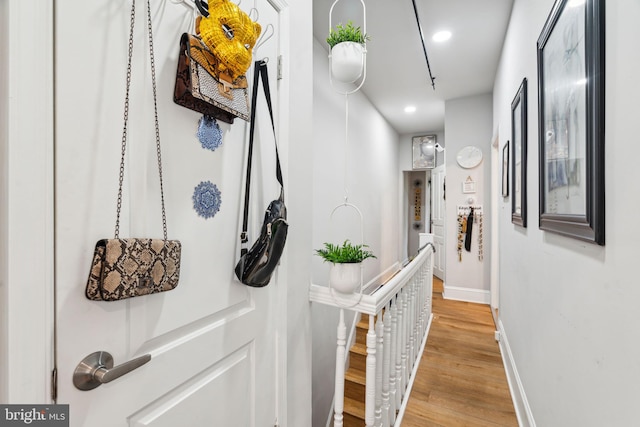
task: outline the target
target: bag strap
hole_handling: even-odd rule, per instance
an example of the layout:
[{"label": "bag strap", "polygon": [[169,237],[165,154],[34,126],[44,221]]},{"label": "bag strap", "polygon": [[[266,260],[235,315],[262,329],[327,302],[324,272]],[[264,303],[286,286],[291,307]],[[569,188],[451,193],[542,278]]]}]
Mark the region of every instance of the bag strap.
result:
[{"label": "bag strap", "polygon": [[[128,58],[126,78],[126,90],[124,108],[124,123],[122,137],[122,147],[119,176],[119,185],[117,201],[117,210],[115,230],[115,238],[119,239],[119,231],[124,173],[127,136],[127,130],[129,111],[129,100],[131,77],[132,60],[134,27],[135,19],[135,0],[132,3],[130,22],[130,29],[128,51]],[[147,12],[148,36],[150,52],[151,72],[154,105],[155,125],[155,134],[161,198],[162,216],[163,230],[164,240],[167,240],[167,225],[164,198],[162,170],[161,152],[158,113],[156,81],[151,14],[150,7],[150,0],[147,0]]]},{"label": "bag strap", "polygon": [[247,233],[251,175],[255,127],[257,98],[259,82],[259,76],[262,80],[262,84],[269,112],[274,138],[276,157],[276,177],[281,186],[280,200],[284,201],[284,187],[278,150],[276,136],[273,113],[266,61],[262,60],[254,62],[254,77],[252,98],[249,144],[246,181],[244,207],[243,223],[242,232],[240,237],[242,246],[241,255],[244,255],[247,251],[246,245],[248,241]]},{"label": "bag strap", "polygon": [[200,0],[194,0],[194,2],[201,15],[205,17],[209,17],[208,3],[206,1]]}]

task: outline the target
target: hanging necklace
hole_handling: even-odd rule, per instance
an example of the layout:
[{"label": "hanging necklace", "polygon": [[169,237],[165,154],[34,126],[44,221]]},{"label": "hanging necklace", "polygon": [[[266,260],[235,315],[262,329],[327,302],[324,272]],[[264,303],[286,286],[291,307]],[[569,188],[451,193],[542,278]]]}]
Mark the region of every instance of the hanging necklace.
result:
[{"label": "hanging necklace", "polygon": [[477,215],[478,219],[479,226],[478,241],[478,257],[479,261],[483,261],[483,214]]},{"label": "hanging necklace", "polygon": [[458,234],[457,239],[458,237],[457,247],[459,262],[462,262],[462,252],[464,236],[464,224],[465,218],[463,214],[464,213],[459,213],[458,216]]}]

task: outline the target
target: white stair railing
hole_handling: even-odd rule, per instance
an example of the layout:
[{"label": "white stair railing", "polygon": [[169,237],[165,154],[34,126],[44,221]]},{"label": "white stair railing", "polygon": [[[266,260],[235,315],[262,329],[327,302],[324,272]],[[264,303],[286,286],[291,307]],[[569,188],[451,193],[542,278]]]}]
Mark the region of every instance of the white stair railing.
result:
[{"label": "white stair railing", "polygon": [[344,320],[344,310],[346,309],[369,315],[369,320],[366,343],[365,427],[399,427],[427,336],[432,317],[431,306],[434,246],[430,243],[423,247],[416,257],[385,284],[369,294],[346,295],[333,293],[325,286],[311,285],[310,294],[311,301],[341,308],[337,334],[335,398],[334,403],[334,427],[343,427],[346,349],[346,328]]}]

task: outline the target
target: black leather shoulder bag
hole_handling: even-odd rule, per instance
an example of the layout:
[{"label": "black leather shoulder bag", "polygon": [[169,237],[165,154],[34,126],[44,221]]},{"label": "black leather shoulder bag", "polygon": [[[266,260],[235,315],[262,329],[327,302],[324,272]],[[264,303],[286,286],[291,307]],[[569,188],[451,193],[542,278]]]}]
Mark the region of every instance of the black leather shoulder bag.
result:
[{"label": "black leather shoulder bag", "polygon": [[[263,61],[256,61],[254,67],[254,80],[252,98],[250,132],[244,206],[243,226],[241,236],[241,257],[235,268],[235,273],[239,280],[246,285],[254,287],[263,287],[268,284],[284,250],[288,230],[287,213],[284,201],[284,187],[277,146],[275,129],[267,70],[267,63]],[[276,153],[276,177],[281,187],[279,198],[271,202],[266,210],[259,238],[254,243],[248,251],[246,246],[248,241],[247,232],[251,171],[255,125],[256,108],[259,82],[259,77],[261,77],[273,131]]]}]

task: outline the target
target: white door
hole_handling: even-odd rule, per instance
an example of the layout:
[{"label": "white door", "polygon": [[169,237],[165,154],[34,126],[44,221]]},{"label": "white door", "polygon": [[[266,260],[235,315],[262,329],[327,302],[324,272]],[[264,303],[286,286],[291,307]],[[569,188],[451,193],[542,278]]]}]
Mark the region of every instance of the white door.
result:
[{"label": "white door", "polygon": [[444,239],[445,231],[445,166],[441,165],[432,170],[431,179],[431,187],[432,219],[431,217],[432,232],[434,235],[434,243],[436,251],[434,258],[434,275],[443,280],[444,280],[445,262],[445,241]]},{"label": "white door", "polygon": [[[276,302],[285,285],[276,276],[266,288],[248,288],[237,281],[232,271],[238,258],[248,123],[238,118],[233,125],[222,124],[224,144],[214,151],[203,148],[196,136],[199,114],[172,103],[180,35],[191,27],[191,11],[179,1],[151,1],[168,237],[182,242],[181,278],[177,288],[169,292],[114,302],[98,302],[85,299],[84,290],[96,240],[113,237],[123,116],[125,77],[131,0],[67,1],[56,3],[56,54],[55,243],[58,403],[70,404],[71,427],[163,426],[274,426],[278,417],[278,312]],[[150,70],[146,34],[146,0],[137,0],[128,146],[120,237],[162,237]],[[259,99],[258,159],[254,161],[253,202],[251,240],[255,239],[267,202],[278,195],[273,158],[273,142],[263,95]],[[137,369],[91,391],[81,391],[71,383],[74,370],[84,357],[99,350],[111,353],[116,366],[148,353],[152,360]],[[280,26],[286,24],[269,2],[255,0],[241,3],[245,12],[255,5],[262,28],[271,23],[277,31],[255,54],[255,58],[267,58],[276,113],[284,100],[279,100],[276,73]],[[221,191],[221,210],[212,218],[198,217],[191,198],[197,185],[208,180]]]}]

